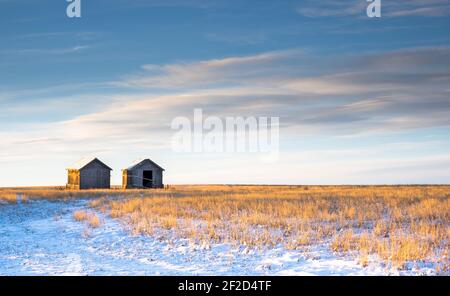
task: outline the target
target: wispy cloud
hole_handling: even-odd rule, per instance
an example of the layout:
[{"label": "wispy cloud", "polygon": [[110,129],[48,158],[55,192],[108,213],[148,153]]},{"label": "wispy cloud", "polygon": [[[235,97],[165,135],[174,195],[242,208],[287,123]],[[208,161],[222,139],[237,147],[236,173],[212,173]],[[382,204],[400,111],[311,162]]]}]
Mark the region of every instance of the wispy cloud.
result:
[{"label": "wispy cloud", "polygon": [[[96,105],[98,110],[53,124],[46,129],[56,133],[50,137],[78,141],[89,141],[106,138],[123,143],[137,139],[147,139],[148,135],[158,133],[159,142],[169,143],[171,120],[178,115],[191,116],[193,108],[202,108],[211,114],[222,116],[232,115],[255,116],[263,115],[280,116],[287,137],[292,137],[299,132],[344,135],[363,133],[380,133],[418,128],[446,126],[450,125],[450,99],[448,95],[448,86],[450,82],[449,59],[441,59],[450,54],[450,48],[421,48],[341,58],[343,65],[334,64],[326,60],[312,72],[303,70],[310,68],[306,61],[315,59],[302,51],[282,51],[196,62],[164,65],[143,65],[143,75],[116,83],[128,88],[145,89],[144,93],[136,94],[132,93],[112,96]],[[96,95],[92,95],[92,102],[98,101]]]},{"label": "wispy cloud", "polygon": [[300,15],[307,17],[338,17],[351,16],[364,15],[367,7],[366,1],[355,0],[345,1],[324,0],[326,1],[311,1],[309,0],[302,4],[301,4],[297,10]]},{"label": "wispy cloud", "polygon": [[85,31],[81,32],[59,31],[54,31],[50,32],[40,32],[36,33],[24,34],[16,36],[16,39],[39,39],[43,38],[48,39],[60,38],[64,38],[72,40],[77,40],[86,41],[90,40],[95,39],[102,35],[100,32],[95,32]]},{"label": "wispy cloud", "polygon": [[235,82],[240,81],[245,82],[259,76],[258,72],[277,62],[285,59],[289,56],[295,56],[301,53],[296,50],[287,50],[285,51],[277,51],[249,56],[235,57],[195,62],[182,62],[174,64],[162,65],[146,65],[142,66],[143,72],[137,75],[130,76],[121,81],[115,82],[114,85],[125,87],[154,88],[174,88],[213,85],[217,85],[233,81]]},{"label": "wispy cloud", "polygon": [[0,54],[9,55],[15,55],[13,54],[22,55],[59,55],[70,54],[83,51],[88,49],[92,47],[91,45],[78,45],[76,46],[69,47],[63,48],[36,48],[18,49],[14,49],[2,50],[1,49]]},{"label": "wispy cloud", "polygon": [[[417,16],[432,17],[445,16],[450,14],[450,1],[446,0],[397,0],[393,1],[381,1],[382,5],[382,15],[386,17],[394,17]],[[359,0],[337,1],[333,0],[315,1],[309,0],[300,5],[297,10],[300,15],[307,17],[346,17],[350,16],[357,17],[362,17],[366,16],[366,10],[369,3],[364,0]]]},{"label": "wispy cloud", "polygon": [[207,33],[205,36],[208,40],[216,42],[228,43],[233,44],[250,45],[259,44],[263,43],[268,40],[268,36],[262,32],[258,32],[254,33],[247,33],[249,34],[235,33]]},{"label": "wispy cloud", "polygon": [[403,0],[397,1],[387,1],[385,6],[387,10],[385,15],[393,17],[412,16],[418,16],[435,17],[446,16],[450,14],[450,0],[415,0],[411,1]]}]

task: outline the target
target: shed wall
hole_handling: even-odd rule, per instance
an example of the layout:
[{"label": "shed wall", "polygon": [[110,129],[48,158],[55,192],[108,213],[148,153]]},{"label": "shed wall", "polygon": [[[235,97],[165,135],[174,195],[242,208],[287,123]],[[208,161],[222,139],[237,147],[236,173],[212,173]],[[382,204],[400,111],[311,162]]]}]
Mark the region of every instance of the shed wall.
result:
[{"label": "shed wall", "polygon": [[132,170],[123,170],[123,179],[124,183],[123,187],[128,189],[135,188],[143,188],[144,171],[153,171],[153,181],[152,188],[163,188],[163,170],[160,168],[154,165],[150,162],[145,162]]},{"label": "shed wall", "polygon": [[110,189],[110,182],[111,174],[109,169],[97,162],[93,162],[80,170],[68,170],[68,182],[67,187],[73,189]]}]

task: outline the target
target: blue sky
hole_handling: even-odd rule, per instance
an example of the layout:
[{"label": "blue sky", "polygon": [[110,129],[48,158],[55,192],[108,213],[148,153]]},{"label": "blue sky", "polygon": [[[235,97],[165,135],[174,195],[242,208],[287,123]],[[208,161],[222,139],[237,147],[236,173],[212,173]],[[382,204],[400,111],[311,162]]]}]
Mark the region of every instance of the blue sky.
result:
[{"label": "blue sky", "polygon": [[[374,20],[366,16],[367,1],[361,0],[335,1],[293,1],[109,0],[82,0],[82,18],[70,20],[65,13],[67,2],[60,0],[0,0],[0,186],[39,185],[62,185],[66,182],[65,168],[83,156],[97,156],[114,168],[113,183],[120,184],[120,170],[137,158],[149,157],[166,168],[166,183],[358,184],[449,183],[450,177],[450,5],[450,0],[382,0],[382,17]],[[245,153],[205,154],[172,152],[170,144],[172,119],[178,116],[192,117],[194,108],[202,108],[207,116],[280,116],[280,158],[276,162],[264,163],[257,154]]]}]

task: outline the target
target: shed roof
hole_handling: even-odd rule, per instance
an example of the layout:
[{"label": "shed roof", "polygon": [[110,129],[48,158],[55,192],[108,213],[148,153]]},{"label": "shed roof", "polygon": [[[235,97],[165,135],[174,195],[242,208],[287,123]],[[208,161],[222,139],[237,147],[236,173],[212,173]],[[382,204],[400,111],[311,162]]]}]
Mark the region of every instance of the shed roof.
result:
[{"label": "shed roof", "polygon": [[152,159],[147,158],[145,159],[139,159],[133,162],[133,164],[126,169],[124,170],[132,170],[139,166],[141,164],[146,161],[148,161],[154,165],[155,166],[164,171],[165,169],[160,166],[151,160]]},{"label": "shed roof", "polygon": [[82,169],[91,163],[95,161],[96,161],[102,165],[106,168],[110,170],[112,170],[112,169],[97,158],[95,157],[86,157],[81,159],[66,169],[71,170],[80,170]]}]

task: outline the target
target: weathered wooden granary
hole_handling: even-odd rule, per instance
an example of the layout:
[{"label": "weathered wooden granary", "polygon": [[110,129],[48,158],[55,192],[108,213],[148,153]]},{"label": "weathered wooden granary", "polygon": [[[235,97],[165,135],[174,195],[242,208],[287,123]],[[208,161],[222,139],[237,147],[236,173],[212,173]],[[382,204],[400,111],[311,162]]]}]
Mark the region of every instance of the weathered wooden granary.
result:
[{"label": "weathered wooden granary", "polygon": [[109,189],[110,187],[111,173],[112,169],[98,159],[96,158],[84,158],[79,161],[67,169],[68,173],[68,179],[67,188],[72,189]]},{"label": "weathered wooden granary", "polygon": [[145,159],[137,161],[128,168],[123,170],[123,189],[152,188],[163,188],[163,173],[164,169],[150,159]]}]

